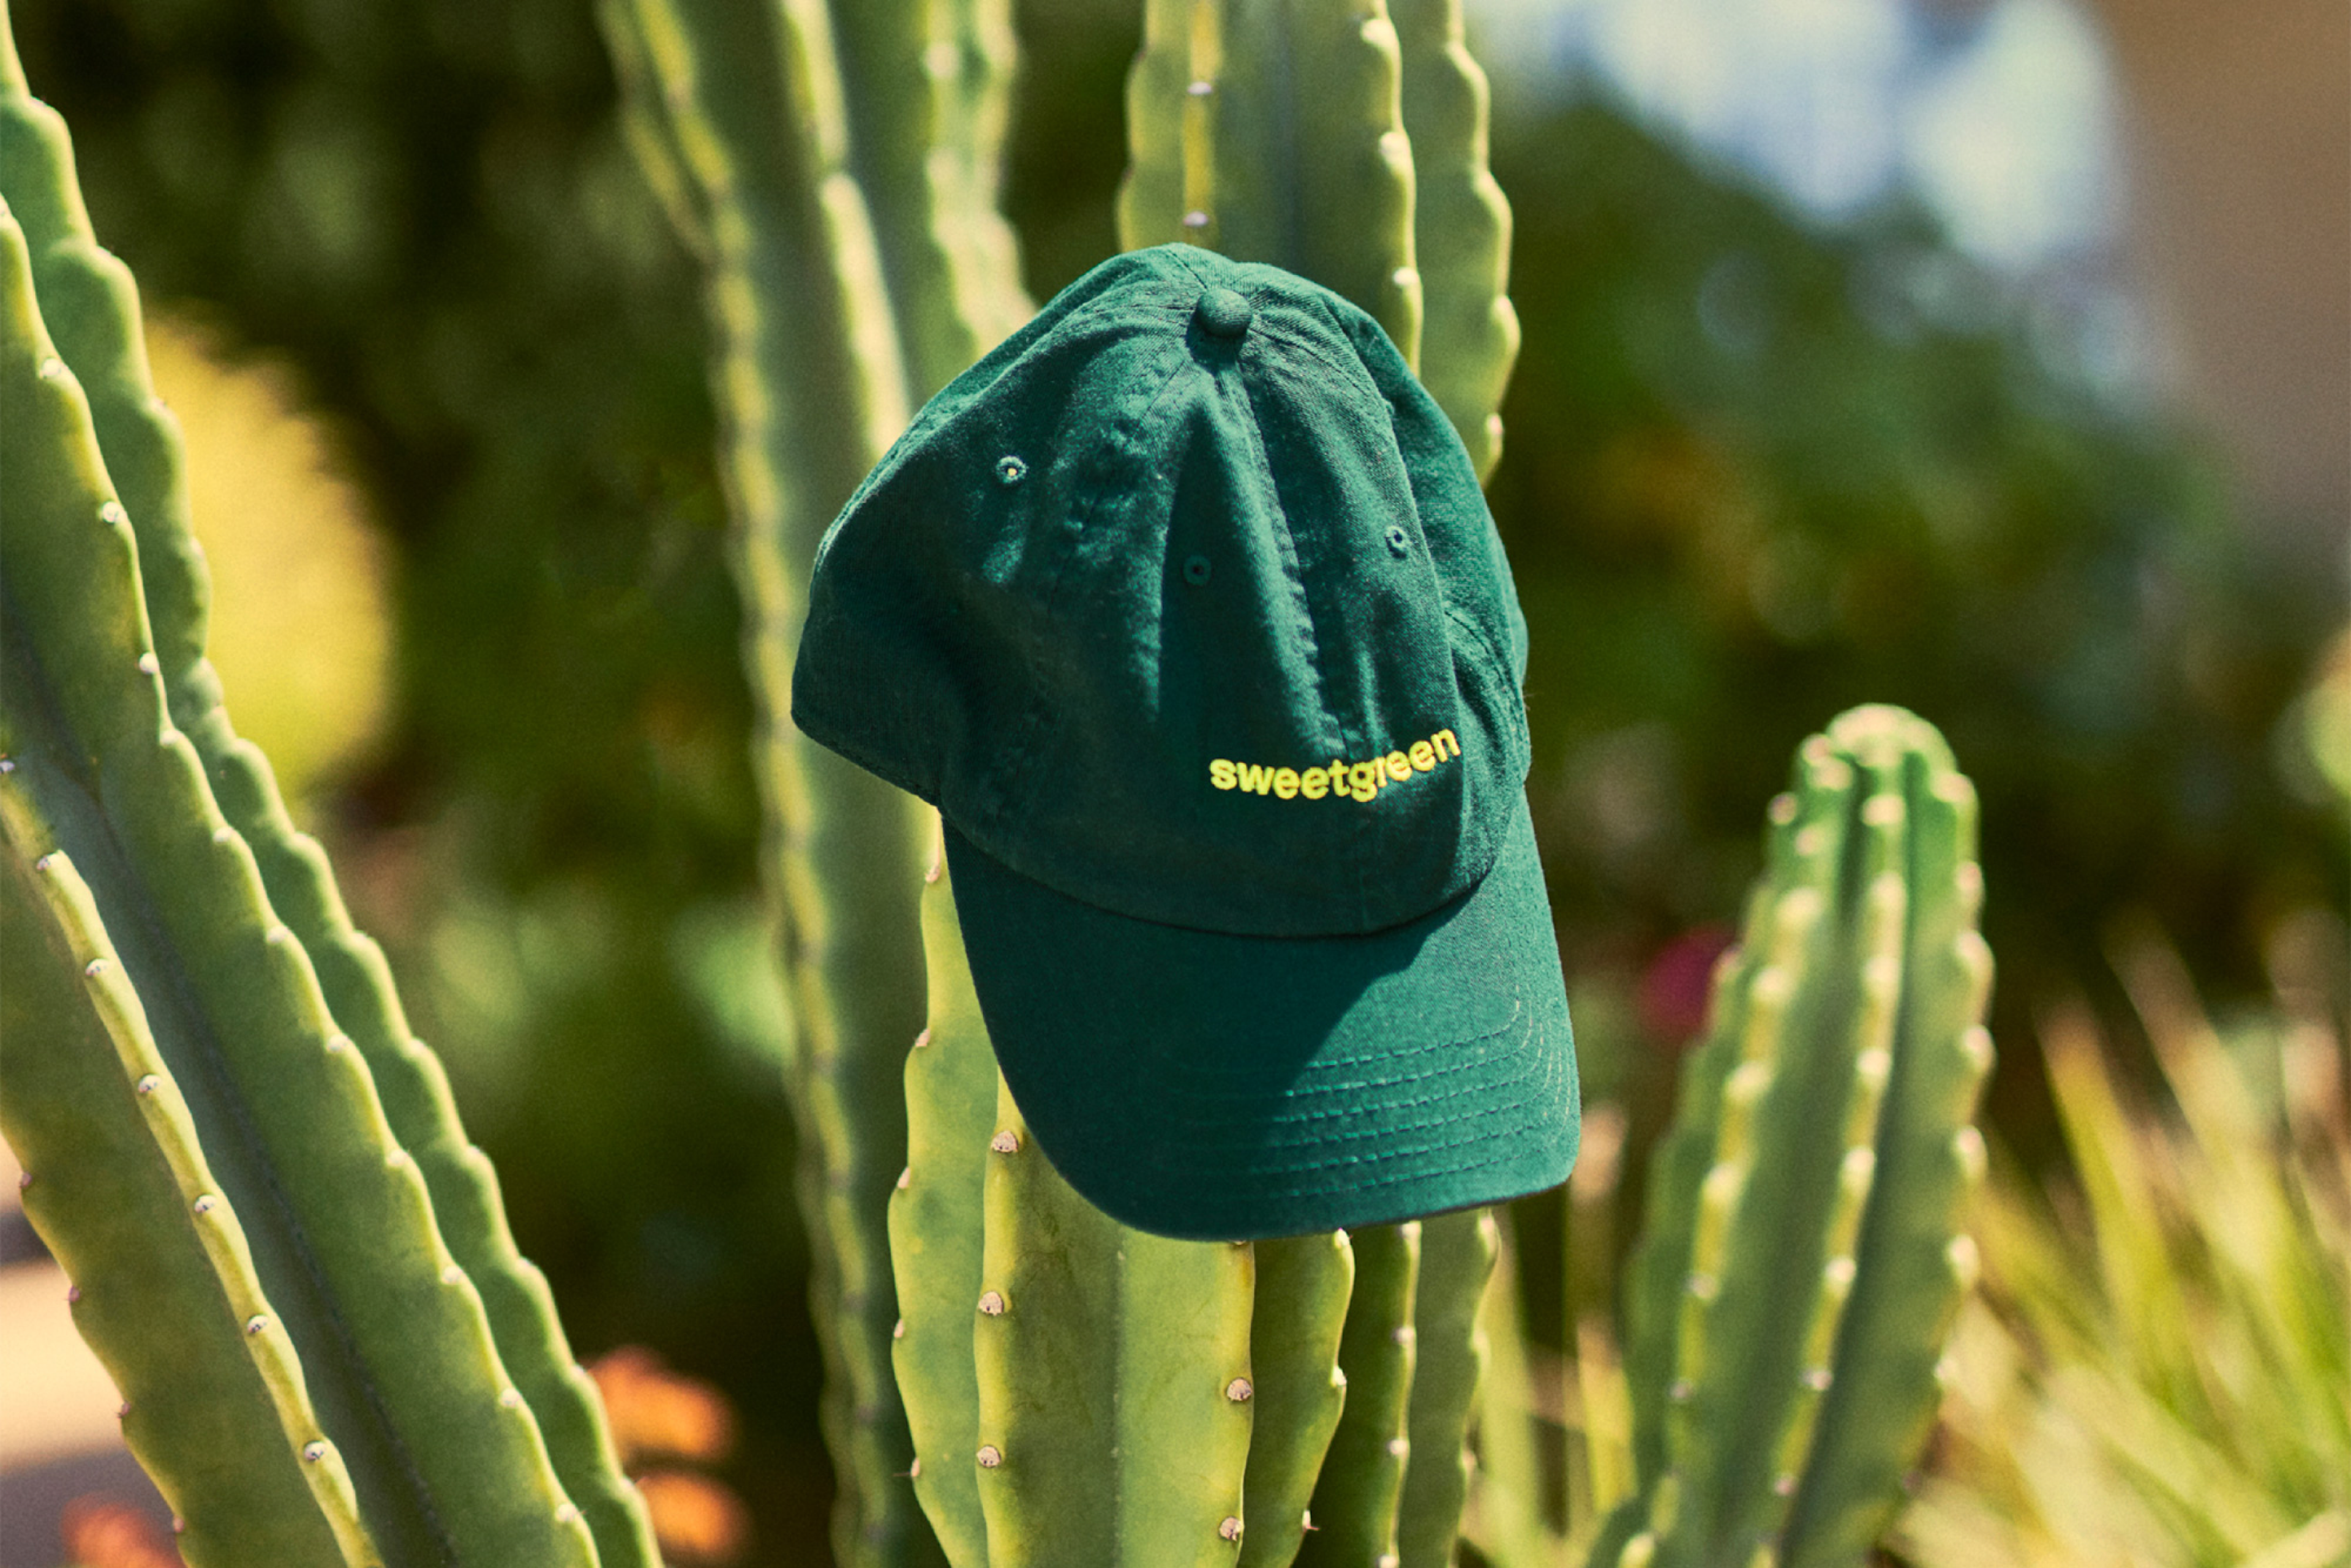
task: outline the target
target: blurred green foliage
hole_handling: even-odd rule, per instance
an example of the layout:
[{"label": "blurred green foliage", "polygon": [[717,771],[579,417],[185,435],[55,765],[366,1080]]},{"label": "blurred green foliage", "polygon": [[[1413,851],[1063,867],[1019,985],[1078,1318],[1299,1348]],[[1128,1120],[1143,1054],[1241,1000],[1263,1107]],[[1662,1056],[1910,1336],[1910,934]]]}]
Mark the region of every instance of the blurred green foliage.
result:
[{"label": "blurred green foliage", "polygon": [[2008,1172],[1991,1187],[1980,1220],[1986,1290],[1970,1310],[1949,1355],[1943,1452],[1898,1533],[1905,1554],[1926,1568],[1998,1563],[2032,1568],[2121,1562],[2155,1568],[2335,1568],[2351,1559],[2351,1099],[2346,1092],[2343,1021],[2351,949],[2340,923],[2314,911],[2281,924],[2272,941],[2275,1001],[2215,1025],[2171,950],[2142,930],[2120,946],[2117,967],[2157,1054],[2168,1112],[2117,1082],[2095,1025],[2078,1006],[2053,1012],[2042,1038],[2080,1181],[2043,1193]]},{"label": "blurred green foliage", "polygon": [[[726,1389],[744,1422],[731,1478],[750,1501],[762,1561],[807,1560],[826,1492],[778,1060],[787,1028],[757,927],[755,803],[695,280],[632,167],[590,8],[573,0],[16,0],[16,27],[32,85],[74,124],[95,224],[145,289],[295,363],[377,503],[400,595],[398,712],[370,770],[320,810],[362,921],[386,941],[583,1353],[639,1341]],[[2224,485],[2194,440],[2073,370],[2063,323],[2022,308],[1899,207],[1830,233],[1649,132],[1590,89],[1499,104],[1493,162],[1518,215],[1512,291],[1526,331],[1493,497],[1534,627],[1535,797],[1592,1082],[1634,1099],[1636,1146],[1669,1077],[1675,1009],[1623,1005],[1674,940],[1724,921],[1761,856],[1752,824],[1792,745],[1828,715],[1866,699],[1905,704],[1940,726],[1982,793],[1988,935],[2003,966],[1994,1030],[2017,1039],[2037,999],[2092,963],[2102,921],[2124,905],[2154,910],[2219,997],[2253,984],[2262,930],[2286,910],[2341,901],[2346,824],[2280,782],[2272,735],[2338,610],[2329,585],[2282,577],[2239,546]],[[1007,197],[1039,299],[1110,252],[1123,73],[1140,28],[1133,0],[1023,0],[1024,62]],[[1994,1113],[2027,1152],[2056,1147],[2028,1052],[2012,1051],[1993,1091]]]},{"label": "blurred green foliage", "polygon": [[2289,578],[2241,544],[2217,465],[2191,435],[2092,382],[2053,311],[2025,309],[1942,244],[1921,214],[1895,207],[1832,234],[1814,230],[1767,197],[1717,181],[1590,94],[1537,117],[1504,115],[1495,161],[1520,222],[1513,287],[1528,341],[1505,411],[1510,445],[1492,492],[1538,633],[1529,694],[1540,736],[1535,789],[1550,808],[1552,882],[1572,965],[1726,915],[1755,851],[1730,827],[1775,785],[1773,755],[1827,713],[1857,700],[1894,701],[1932,716],[1983,792],[1989,932],[2011,1009],[2095,958],[2102,917],[2121,904],[2150,907],[2225,984],[2255,985],[2262,924],[2304,901],[2336,898],[2342,840],[2314,804],[2294,800],[2271,763],[2270,734],[2337,611],[2329,586]]}]

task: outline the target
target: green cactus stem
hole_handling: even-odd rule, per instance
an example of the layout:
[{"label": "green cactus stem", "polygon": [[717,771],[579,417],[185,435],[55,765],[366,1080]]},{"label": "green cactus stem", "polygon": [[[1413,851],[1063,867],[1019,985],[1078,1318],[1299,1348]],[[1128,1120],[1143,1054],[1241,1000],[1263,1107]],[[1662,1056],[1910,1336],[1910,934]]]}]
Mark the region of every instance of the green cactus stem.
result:
[{"label": "green cactus stem", "polygon": [[1256,1242],[1257,1279],[1250,1333],[1250,1354],[1255,1370],[1255,1418],[1246,1466],[1246,1520],[1239,1568],[1280,1568],[1294,1559],[1304,1538],[1314,1486],[1345,1404],[1347,1387],[1337,1359],[1355,1273],[1352,1245],[1344,1231]]},{"label": "green cactus stem", "polygon": [[[935,858],[923,900],[932,1006],[931,1025],[908,1055],[909,1162],[892,1204],[891,1230],[902,1313],[896,1357],[917,1449],[916,1491],[956,1568],[1232,1563],[1248,1550],[1249,1497],[1298,1520],[1335,1411],[1332,1358],[1345,1299],[1345,1247],[1330,1236],[1275,1246],[1280,1324],[1255,1343],[1258,1251],[1252,1245],[1171,1241],[1121,1227],[1067,1186],[1034,1144],[998,1071],[971,985],[944,862]],[[1252,1443],[1262,1415],[1269,1442]]]},{"label": "green cactus stem", "polygon": [[1421,350],[1422,285],[1415,262],[1414,160],[1402,115],[1400,46],[1384,0],[1145,0],[1144,39],[1127,84],[1130,169],[1117,201],[1121,245],[1129,249],[1183,239],[1243,260],[1271,262],[1331,287],[1377,319],[1409,363]]},{"label": "green cactus stem", "polygon": [[830,12],[847,121],[847,164],[868,204],[905,361],[906,403],[917,407],[1033,313],[1019,281],[1017,243],[996,204],[1013,50],[1009,0],[935,0],[930,4],[876,4],[870,0],[832,0]]},{"label": "green cactus stem", "polygon": [[1252,1244],[1176,1241],[1125,1228],[1093,1208],[1050,1168],[1005,1089],[989,1149],[986,1200],[987,1237],[973,1345],[979,1388],[978,1479],[992,1564],[1185,1568],[1233,1563],[1244,1533],[1244,1479],[1254,1412],[1250,1325],[1255,1266]]},{"label": "green cactus stem", "polygon": [[153,1089],[180,1098],[207,1132],[211,1169],[246,1234],[264,1293],[277,1311],[246,1325],[254,1335],[282,1335],[299,1360],[320,1424],[347,1465],[375,1547],[395,1565],[455,1555],[514,1563],[594,1563],[593,1541],[551,1469],[537,1422],[502,1368],[476,1291],[439,1238],[423,1176],[385,1121],[368,1067],[332,1017],[306,950],[269,904],[251,851],[213,802],[195,747],[171,723],[141,587],[133,526],[106,472],[86,397],[52,343],[37,303],[29,254],[13,214],[0,226],[0,472],[6,473],[9,527],[0,538],[0,597],[6,624],[5,727],[12,744],[47,765],[16,769],[48,791],[34,807],[47,833],[91,889],[169,1069]]},{"label": "green cactus stem", "polygon": [[1933,1406],[1932,1367],[1963,1284],[1968,1249],[1956,1232],[1959,1205],[1980,1164],[1969,1116],[1991,1050],[1979,1024],[1989,985],[1990,957],[1973,928],[1981,882],[1972,864],[1973,795],[1932,727],[1896,708],[1861,707],[1800,747],[1793,789],[1772,802],[1770,865],[1751,898],[1741,947],[1719,968],[1709,1037],[1687,1068],[1674,1128],[1656,1157],[1647,1231],[1633,1274],[1627,1354],[1638,1490],[1604,1530],[1593,1562],[1668,1565],[1790,1561],[1858,1563],[1886,1521]]},{"label": "green cactus stem", "polygon": [[[891,1365],[895,1312],[888,1272],[886,1208],[906,1147],[902,1054],[921,1026],[925,995],[916,905],[925,814],[917,802],[796,735],[789,721],[790,675],[810,563],[823,528],[906,421],[906,376],[866,196],[850,167],[849,110],[827,15],[819,0],[747,5],[722,0],[607,0],[601,14],[632,95],[632,139],[705,262],[723,458],[735,528],[733,565],[745,604],[745,656],[759,716],[754,758],[768,820],[766,864],[797,1024],[790,1084],[801,1145],[800,1208],[811,1242],[810,1302],[827,1362],[821,1416],[836,1470],[835,1556],[844,1563],[897,1563],[927,1549],[907,1473],[913,1447]],[[910,0],[871,20],[881,37],[925,36]]]},{"label": "green cactus stem", "polygon": [[1501,452],[1500,402],[1518,352],[1521,332],[1507,292],[1511,216],[1508,201],[1489,171],[1489,89],[1484,73],[1466,47],[1460,0],[1390,0],[1402,57],[1402,118],[1411,146],[1416,188],[1414,237],[1425,303],[1417,373],[1460,434],[1481,482],[1489,477]]},{"label": "green cactus stem", "polygon": [[[1906,1471],[1926,1439],[1940,1396],[1935,1372],[1951,1323],[1975,1273],[1973,1241],[1959,1229],[1968,1198],[1984,1177],[1984,1143],[1970,1119],[1994,1051],[1982,1022],[1991,981],[1991,956],[1976,929],[1983,883],[1975,857],[1976,802],[1972,788],[1926,726],[1911,730],[1904,762],[1912,913],[1904,936],[1906,977],[1876,1150],[1876,1175],[1855,1254],[1864,1261],[1838,1327],[1832,1383],[1818,1408],[1811,1450],[1784,1534],[1782,1560],[1792,1568],[1825,1568],[1862,1561],[1892,1522]],[[1830,733],[1873,764],[1896,743],[1865,733]]]},{"label": "green cactus stem", "polygon": [[[1496,1215],[1495,1252],[1490,1279],[1479,1309],[1479,1325],[1485,1345],[1485,1369],[1477,1385],[1474,1423],[1477,1462],[1470,1473],[1470,1503],[1465,1511],[1462,1533],[1475,1542],[1489,1560],[1510,1564],[1537,1563],[1549,1552],[1541,1512],[1547,1490],[1540,1451],[1531,1363],[1522,1319],[1521,1294],[1510,1226],[1506,1218]],[[1420,1438],[1415,1436],[1415,1453],[1422,1451]]]},{"label": "green cactus stem", "polygon": [[973,988],[936,830],[921,910],[929,991],[929,1022],[906,1059],[907,1166],[889,1203],[889,1230],[900,1317],[894,1331],[893,1364],[906,1408],[914,1448],[914,1489],[949,1562],[958,1568],[976,1568],[989,1562],[977,1468],[979,1399],[973,1349],[974,1305],[982,1292],[985,1186],[1001,1082]]},{"label": "green cactus stem", "polygon": [[1397,1516],[1408,1451],[1407,1422],[1416,1357],[1415,1308],[1422,1244],[1422,1222],[1368,1228],[1351,1234],[1356,1276],[1337,1357],[1346,1383],[1346,1403],[1311,1498],[1312,1528],[1296,1559],[1302,1568],[1381,1563],[1395,1556]]},{"label": "green cactus stem", "polygon": [[0,737],[9,773],[0,779],[0,816],[13,853],[0,857],[0,1127],[25,1164],[24,1208],[73,1281],[73,1319],[122,1395],[122,1435],[180,1521],[179,1551],[194,1568],[256,1562],[376,1564],[340,1456],[325,1438],[301,1372],[281,1334],[246,1333],[245,1324],[277,1318],[256,1273],[244,1231],[204,1159],[187,1106],[165,1083],[169,1070],[89,892],[67,854],[51,847],[34,798],[57,787],[34,776],[48,766],[12,734]]},{"label": "green cactus stem", "polygon": [[1422,1221],[1421,1257],[1415,1301],[1416,1357],[1408,1411],[1409,1456],[1398,1505],[1397,1548],[1402,1568],[1445,1568],[1452,1562],[1471,1469],[1468,1442],[1470,1420],[1489,1355],[1479,1313],[1499,1250],[1499,1225],[1489,1209],[1479,1208],[1440,1215]]},{"label": "green cactus stem", "polygon": [[67,130],[53,111],[25,94],[0,86],[0,185],[26,230],[36,286],[60,357],[86,389],[100,451],[139,541],[142,588],[172,718],[195,747],[223,814],[253,850],[270,902],[311,956],[330,1009],[368,1064],[395,1136],[417,1160],[449,1249],[482,1295],[507,1372],[538,1419],[566,1490],[587,1515],[607,1568],[657,1561],[643,1503],[622,1474],[590,1381],[571,1358],[542,1275],[516,1250],[488,1162],[465,1138],[438,1060],[410,1031],[381,949],[352,927],[323,852],[287,817],[265,758],[235,736],[204,651],[209,583],[190,525],[184,461],[176,423],[156,398],[146,366],[136,291],[122,264],[97,246],[78,198]]}]

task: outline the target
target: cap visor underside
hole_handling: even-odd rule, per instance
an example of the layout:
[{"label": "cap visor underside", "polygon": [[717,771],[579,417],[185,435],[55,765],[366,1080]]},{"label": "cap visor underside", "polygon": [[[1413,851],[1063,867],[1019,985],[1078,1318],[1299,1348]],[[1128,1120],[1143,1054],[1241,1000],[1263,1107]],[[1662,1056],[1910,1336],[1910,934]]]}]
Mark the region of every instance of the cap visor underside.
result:
[{"label": "cap visor underside", "polygon": [[1034,1136],[1061,1176],[1095,1205],[1131,1227],[1176,1238],[1238,1240],[1361,1227],[1522,1196],[1562,1182],[1573,1161],[1579,1133],[1577,1080],[1563,987],[1530,817],[1521,800],[1499,856],[1479,886],[1418,920],[1370,936],[1292,938],[1232,936],[1134,920],[1064,895],[1009,870],[948,827],[946,836],[956,904],[979,1000],[1002,1071]]}]

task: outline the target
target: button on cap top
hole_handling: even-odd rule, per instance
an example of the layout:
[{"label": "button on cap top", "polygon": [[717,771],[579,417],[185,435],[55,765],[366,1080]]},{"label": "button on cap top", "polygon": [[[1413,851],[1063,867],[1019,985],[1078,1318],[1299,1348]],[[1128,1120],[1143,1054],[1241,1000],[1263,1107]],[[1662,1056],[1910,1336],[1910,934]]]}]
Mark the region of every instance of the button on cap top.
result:
[{"label": "button on cap top", "polygon": [[1230,287],[1216,287],[1208,289],[1202,296],[1196,308],[1196,319],[1204,331],[1214,336],[1225,338],[1238,337],[1246,331],[1253,316],[1253,307],[1246,297]]}]

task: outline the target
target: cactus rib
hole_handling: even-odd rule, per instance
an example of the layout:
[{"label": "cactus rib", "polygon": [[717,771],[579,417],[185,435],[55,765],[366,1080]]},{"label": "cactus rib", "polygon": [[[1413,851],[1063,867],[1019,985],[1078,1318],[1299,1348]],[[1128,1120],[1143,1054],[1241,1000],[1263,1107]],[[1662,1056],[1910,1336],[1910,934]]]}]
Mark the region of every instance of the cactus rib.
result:
[{"label": "cactus rib", "polygon": [[263,1561],[378,1565],[340,1454],[325,1440],[298,1362],[282,1333],[246,1333],[246,1324],[279,1319],[257,1278],[243,1228],[206,1162],[192,1120],[87,886],[48,828],[43,799],[72,796],[47,758],[14,727],[1,740],[9,777],[0,779],[0,821],[11,852],[0,858],[0,1006],[7,1044],[0,1126],[25,1163],[24,1209],[73,1281],[73,1319],[123,1396],[122,1435],[182,1522],[178,1548],[193,1568]]},{"label": "cactus rib", "polygon": [[830,10],[846,121],[848,166],[865,197],[905,360],[907,404],[917,407],[1027,318],[1029,307],[1018,284],[1017,246],[995,203],[1010,56],[1009,0],[938,0],[932,4],[832,0]]},{"label": "cactus rib", "polygon": [[[172,1064],[177,1082],[225,1134],[214,1162],[250,1236],[266,1288],[302,1356],[323,1421],[350,1466],[364,1512],[390,1559],[464,1549],[517,1563],[594,1562],[593,1544],[551,1471],[528,1408],[498,1398],[507,1382],[478,1302],[440,1240],[423,1179],[385,1124],[370,1073],[330,1015],[307,954],[269,906],[249,850],[214,806],[193,746],[169,721],[158,660],[150,643],[131,524],[109,482],[80,386],[52,348],[36,305],[21,232],[10,218],[0,341],[0,465],[9,473],[11,525],[0,543],[1,593],[12,628],[11,728],[39,724],[96,806],[92,841],[69,848],[103,906],[126,912],[110,925],[143,996],[162,986],[186,999],[196,1028],[162,1041],[191,1048]],[[404,1520],[411,1540],[395,1546],[386,1522]]]},{"label": "cactus rib", "polygon": [[1499,1227],[1490,1210],[1479,1208],[1440,1215],[1422,1221],[1422,1249],[1414,1310],[1416,1355],[1408,1413],[1408,1458],[1398,1506],[1397,1549],[1402,1568],[1446,1568],[1451,1562],[1469,1478],[1468,1427],[1489,1354],[1479,1319],[1481,1303],[1499,1252]]},{"label": "cactus rib", "polygon": [[1295,1557],[1302,1542],[1313,1488],[1345,1404],[1346,1385],[1337,1360],[1354,1274],[1352,1246],[1344,1231],[1258,1241],[1256,1291],[1250,1330],[1255,1412],[1246,1471],[1246,1519],[1239,1568],[1281,1568]]},{"label": "cactus rib", "polygon": [[893,1361],[908,1415],[915,1458],[914,1489],[949,1562],[956,1568],[984,1568],[989,1560],[974,1457],[978,1446],[978,1389],[974,1362],[974,1305],[981,1294],[984,1186],[1000,1081],[972,987],[936,830],[922,906],[930,1019],[906,1059],[907,1166],[890,1202],[889,1228],[899,1314]]},{"label": "cactus rib", "polygon": [[1426,303],[1417,372],[1462,439],[1481,483],[1489,477],[1501,454],[1499,403],[1517,355],[1520,328],[1507,294],[1511,215],[1507,199],[1489,171],[1488,153],[1490,94],[1485,75],[1467,48],[1460,0],[1389,0],[1402,53],[1402,118],[1410,142],[1416,182],[1414,238]]},{"label": "cactus rib", "polygon": [[1407,1420],[1416,1355],[1415,1306],[1422,1241],[1421,1221],[1355,1230],[1350,1237],[1357,1269],[1339,1349],[1339,1365],[1346,1379],[1346,1403],[1311,1499],[1314,1525],[1296,1559],[1301,1565],[1374,1563],[1395,1555],[1397,1515],[1408,1450]]},{"label": "cactus rib", "polygon": [[1144,42],[1127,85],[1130,168],[1118,204],[1121,245],[1130,249],[1179,238],[1243,259],[1273,263],[1332,288],[1376,319],[1409,364],[1416,361],[1421,339],[1422,286],[1415,263],[1413,156],[1402,117],[1400,46],[1384,0],[1146,0]]}]

